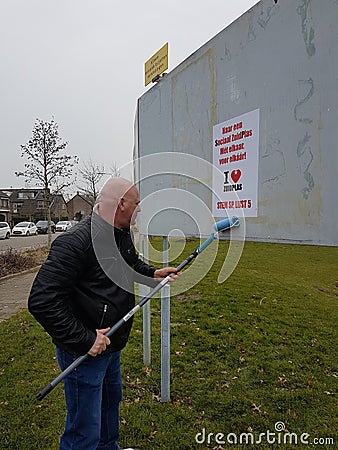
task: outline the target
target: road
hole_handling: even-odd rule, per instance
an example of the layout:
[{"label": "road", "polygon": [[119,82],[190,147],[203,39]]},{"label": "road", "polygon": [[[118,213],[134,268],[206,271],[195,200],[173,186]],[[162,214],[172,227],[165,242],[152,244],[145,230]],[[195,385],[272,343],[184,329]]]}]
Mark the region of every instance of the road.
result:
[{"label": "road", "polygon": [[[0,239],[0,252],[7,250],[10,248],[17,249],[21,249],[35,247],[39,247],[47,244],[48,236],[44,234],[40,235],[32,236],[11,236],[10,239]],[[52,234],[52,240],[54,240],[61,232]]]}]

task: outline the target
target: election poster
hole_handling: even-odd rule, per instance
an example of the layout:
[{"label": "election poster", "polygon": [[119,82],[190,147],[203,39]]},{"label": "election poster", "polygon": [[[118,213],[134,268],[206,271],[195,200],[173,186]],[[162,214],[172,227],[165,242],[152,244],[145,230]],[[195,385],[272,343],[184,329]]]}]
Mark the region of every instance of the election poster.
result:
[{"label": "election poster", "polygon": [[259,150],[259,108],[213,126],[213,187],[212,212],[215,217],[224,217],[236,215],[236,211],[245,217],[258,217],[258,172]]}]

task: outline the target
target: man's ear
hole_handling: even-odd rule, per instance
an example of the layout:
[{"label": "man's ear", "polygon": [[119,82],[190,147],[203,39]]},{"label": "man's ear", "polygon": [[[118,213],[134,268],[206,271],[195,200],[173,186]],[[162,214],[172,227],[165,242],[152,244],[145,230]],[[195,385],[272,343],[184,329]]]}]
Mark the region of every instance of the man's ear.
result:
[{"label": "man's ear", "polygon": [[119,205],[118,205],[122,211],[124,211],[125,203],[125,199],[122,197],[119,202]]}]

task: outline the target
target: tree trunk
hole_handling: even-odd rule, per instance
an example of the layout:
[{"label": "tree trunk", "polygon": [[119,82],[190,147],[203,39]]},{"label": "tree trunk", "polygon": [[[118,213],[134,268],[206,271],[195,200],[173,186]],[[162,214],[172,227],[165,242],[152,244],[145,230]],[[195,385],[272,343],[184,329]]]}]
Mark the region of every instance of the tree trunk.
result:
[{"label": "tree trunk", "polygon": [[46,215],[48,223],[48,237],[47,244],[49,250],[51,246],[52,237],[51,222],[50,200],[50,192],[48,186],[45,186],[44,191],[45,203],[46,211]]}]

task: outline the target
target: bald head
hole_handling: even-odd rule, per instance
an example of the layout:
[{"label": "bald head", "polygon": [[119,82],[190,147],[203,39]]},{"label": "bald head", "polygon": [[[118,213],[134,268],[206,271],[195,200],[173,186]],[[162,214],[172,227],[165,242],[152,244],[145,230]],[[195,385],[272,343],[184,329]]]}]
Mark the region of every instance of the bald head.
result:
[{"label": "bald head", "polygon": [[99,195],[99,202],[103,199],[118,200],[125,195],[126,192],[133,186],[132,182],[126,179],[117,177],[118,178],[111,178],[107,180],[102,189]]},{"label": "bald head", "polygon": [[110,224],[118,228],[126,228],[135,223],[137,214],[140,210],[139,205],[140,200],[138,191],[135,185],[130,180],[118,177],[116,178],[110,178],[103,187],[98,197],[94,210],[101,217]]}]

